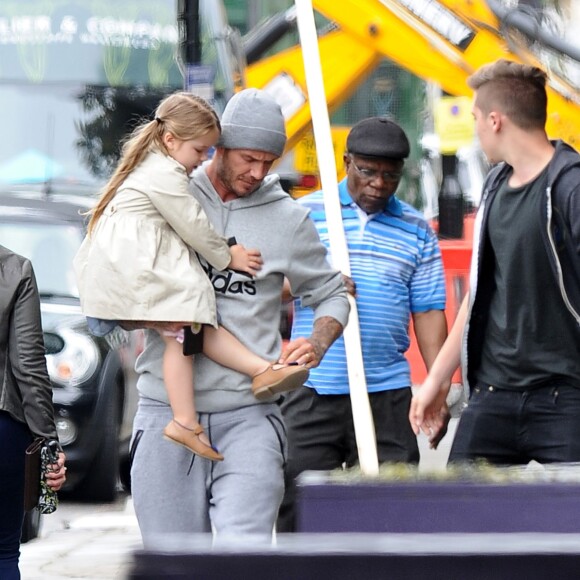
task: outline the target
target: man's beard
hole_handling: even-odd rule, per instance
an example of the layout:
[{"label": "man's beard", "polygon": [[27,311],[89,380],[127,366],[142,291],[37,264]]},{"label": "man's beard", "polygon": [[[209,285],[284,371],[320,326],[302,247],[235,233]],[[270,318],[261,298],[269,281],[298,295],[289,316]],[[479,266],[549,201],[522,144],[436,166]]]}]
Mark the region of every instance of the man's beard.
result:
[{"label": "man's beard", "polygon": [[218,166],[216,169],[216,176],[229,193],[237,196],[238,197],[247,197],[258,189],[262,182],[256,182],[250,190],[243,188],[227,164],[222,162]]}]

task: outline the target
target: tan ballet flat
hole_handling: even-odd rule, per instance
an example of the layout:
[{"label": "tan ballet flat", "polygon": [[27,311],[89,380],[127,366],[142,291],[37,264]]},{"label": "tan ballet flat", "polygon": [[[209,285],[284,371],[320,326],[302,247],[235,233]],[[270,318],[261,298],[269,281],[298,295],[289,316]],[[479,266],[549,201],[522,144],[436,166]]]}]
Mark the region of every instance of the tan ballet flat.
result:
[{"label": "tan ballet flat", "polygon": [[309,377],[309,371],[305,366],[297,365],[285,365],[274,363],[267,369],[253,378],[252,385],[252,391],[255,397],[259,400],[265,400],[279,393],[292,391],[300,388]]},{"label": "tan ballet flat", "polygon": [[224,457],[212,447],[202,442],[198,435],[204,432],[203,426],[199,425],[193,429],[188,428],[173,419],[164,429],[164,437],[169,440],[185,447],[194,453],[202,457],[215,461],[223,461]]}]

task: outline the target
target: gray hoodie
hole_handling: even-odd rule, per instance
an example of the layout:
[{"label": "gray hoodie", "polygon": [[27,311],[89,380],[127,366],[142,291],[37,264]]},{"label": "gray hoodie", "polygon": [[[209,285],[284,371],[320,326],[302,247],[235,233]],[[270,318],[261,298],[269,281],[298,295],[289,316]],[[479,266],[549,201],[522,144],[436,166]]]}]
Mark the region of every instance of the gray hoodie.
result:
[{"label": "gray hoodie", "polygon": [[[301,297],[303,304],[314,308],[315,318],[330,316],[345,326],[348,320],[349,304],[340,273],[331,268],[326,258],[327,252],[306,210],[281,189],[277,175],[267,176],[260,188],[250,196],[223,203],[207,177],[204,166],[194,172],[190,187],[218,232],[228,238],[235,237],[237,242],[248,248],[256,248],[261,251],[264,262],[263,268],[254,279],[231,270],[217,271],[200,258],[214,286],[221,323],[252,351],[270,361],[278,359],[282,346],[279,330],[282,285],[285,277],[289,280],[293,295]],[[196,405],[199,412],[214,412],[227,411],[257,403],[250,390],[251,378],[221,366],[200,354],[195,361],[195,379]],[[157,400],[168,402],[162,379],[162,364],[163,342],[155,332],[148,331],[145,350],[137,361],[136,369],[140,374],[138,389],[143,396]]]}]

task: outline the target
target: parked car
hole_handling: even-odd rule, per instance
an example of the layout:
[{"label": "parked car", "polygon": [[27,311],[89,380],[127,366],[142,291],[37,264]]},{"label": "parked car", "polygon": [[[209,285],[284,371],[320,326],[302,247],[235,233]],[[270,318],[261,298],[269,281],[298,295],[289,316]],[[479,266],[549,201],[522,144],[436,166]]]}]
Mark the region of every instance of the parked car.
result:
[{"label": "parked car", "polygon": [[[90,204],[90,199],[72,196],[48,196],[27,191],[27,195],[13,192],[9,195],[0,193],[0,244],[30,259],[33,265],[39,287],[47,364],[52,384],[57,431],[67,457],[67,481],[63,491],[74,491],[76,496],[91,501],[112,501],[117,494],[120,478],[128,486],[129,446],[133,418],[137,401],[135,360],[142,346],[142,332],[120,333],[115,343],[90,335],[82,312],[71,262],[85,235],[85,213]],[[28,517],[24,527],[35,527]]]}]

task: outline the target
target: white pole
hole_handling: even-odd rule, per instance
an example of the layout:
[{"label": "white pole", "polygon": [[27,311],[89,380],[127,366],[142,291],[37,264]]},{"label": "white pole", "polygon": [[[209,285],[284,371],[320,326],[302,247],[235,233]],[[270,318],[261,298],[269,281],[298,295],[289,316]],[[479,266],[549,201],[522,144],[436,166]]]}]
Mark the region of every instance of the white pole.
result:
[{"label": "white pole", "polygon": [[[341,208],[338,193],[337,173],[321,66],[317,35],[312,4],[311,0],[295,0],[297,12],[297,21],[305,69],[307,86],[322,186],[324,193],[324,203],[328,226],[330,247],[333,265],[347,276],[351,275],[347,244],[342,223]],[[378,475],[378,463],[374,425],[368,395],[361,348],[358,313],[355,300],[349,295],[351,310],[348,324],[344,332],[353,419],[361,469],[367,475]]]}]

